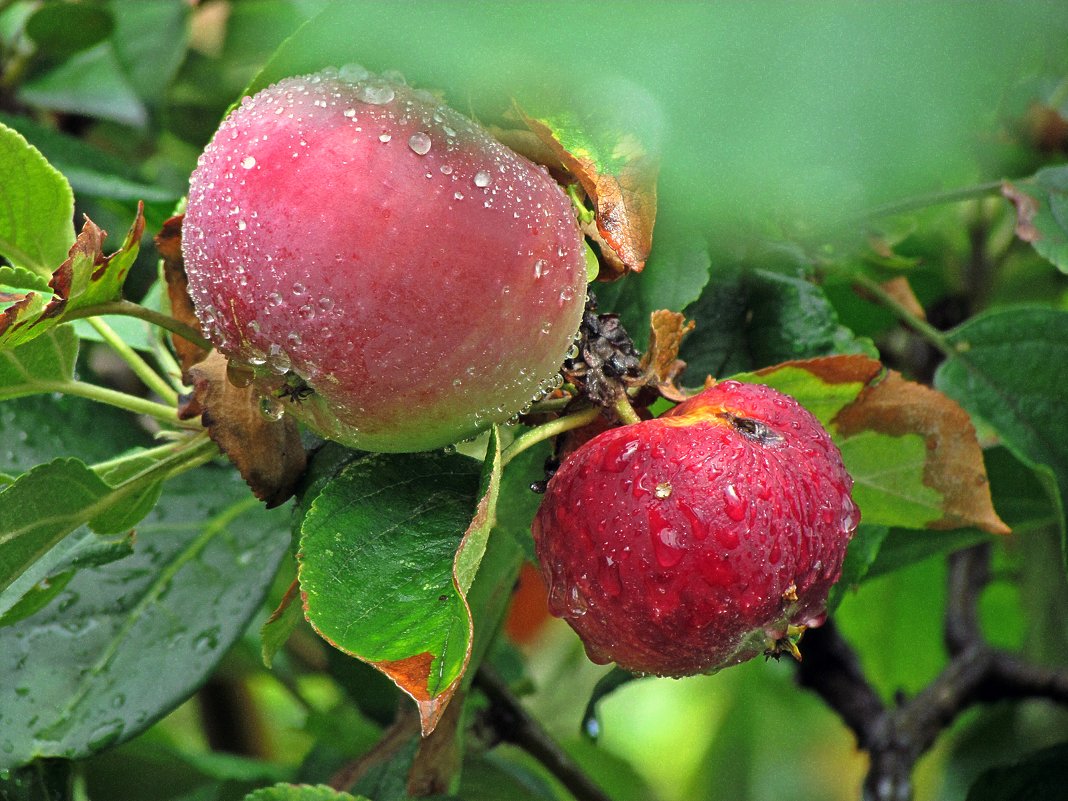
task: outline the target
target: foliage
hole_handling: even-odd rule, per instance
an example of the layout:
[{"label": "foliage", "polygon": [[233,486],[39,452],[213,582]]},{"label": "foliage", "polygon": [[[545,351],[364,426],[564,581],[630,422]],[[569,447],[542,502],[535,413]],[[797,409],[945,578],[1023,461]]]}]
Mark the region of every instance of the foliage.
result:
[{"label": "foliage", "polygon": [[[271,1],[18,0],[0,3],[0,721],[0,798],[291,799],[557,799],[854,797],[871,754],[870,797],[1006,798],[1063,784],[1067,693],[1068,421],[1062,378],[1068,370],[1068,55],[1068,13],[1039,2],[996,6],[718,8],[696,4],[602,5]],[[309,458],[276,455],[300,438],[265,424],[251,390],[236,392],[191,315],[174,238],[189,174],[219,121],[234,101],[282,77],[357,62],[433,89],[568,184],[595,260],[593,295],[647,355],[628,380],[592,392],[588,370],[601,355],[587,335],[565,364],[560,386],[514,423],[438,453],[359,454],[303,434]],[[830,601],[831,622],[801,639],[802,667],[758,662],[675,683],[589,665],[572,633],[548,617],[532,560],[530,527],[552,451],[597,428],[660,412],[709,378],[764,382],[794,396],[820,419],[841,449],[863,518]]]}]

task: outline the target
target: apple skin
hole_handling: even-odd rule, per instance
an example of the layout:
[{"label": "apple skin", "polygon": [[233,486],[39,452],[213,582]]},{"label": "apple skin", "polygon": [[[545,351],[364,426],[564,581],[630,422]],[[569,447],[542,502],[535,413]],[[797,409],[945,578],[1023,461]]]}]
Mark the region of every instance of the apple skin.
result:
[{"label": "apple skin", "polygon": [[479,126],[425,93],[352,66],[284,80],[243,101],[224,121],[193,172],[183,230],[183,251],[191,296],[206,336],[231,360],[232,374],[247,376],[265,396],[326,437],[356,448],[377,451],[420,451],[459,441],[520,411],[552,381],[577,330],[584,305],[586,282],[584,245],[570,201],[548,173],[495,141]]},{"label": "apple skin", "polygon": [[550,611],[566,620],[581,637],[593,662],[614,662],[634,672],[677,677],[715,671],[752,658],[787,635],[791,628],[821,625],[829,589],[839,578],[846,550],[860,517],[851,495],[852,483],[837,448],[816,419],[793,399],[765,386],[724,381],[694,396],[658,418],[603,432],[569,455],[552,479],[532,525],[537,554],[549,584]]}]

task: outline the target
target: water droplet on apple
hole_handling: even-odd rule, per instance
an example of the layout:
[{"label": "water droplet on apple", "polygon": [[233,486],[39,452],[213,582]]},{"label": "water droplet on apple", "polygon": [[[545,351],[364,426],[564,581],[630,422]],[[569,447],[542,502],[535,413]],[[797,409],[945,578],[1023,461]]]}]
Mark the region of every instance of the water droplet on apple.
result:
[{"label": "water droplet on apple", "polygon": [[251,169],[256,166],[256,159],[252,156],[247,156],[241,160],[241,166],[247,170]]},{"label": "water droplet on apple", "polygon": [[370,76],[370,72],[360,64],[356,63],[349,63],[340,67],[338,71],[339,76],[342,80],[353,83],[364,80]]},{"label": "water droplet on apple", "polygon": [[747,507],[746,501],[739,495],[737,489],[733,483],[727,483],[723,489],[723,493],[726,511],[731,520],[738,521],[742,521],[745,515]]},{"label": "water droplet on apple", "polygon": [[416,132],[411,135],[408,142],[410,149],[418,155],[425,155],[430,151],[432,144],[430,137],[425,132]]},{"label": "water droplet on apple", "polygon": [[567,610],[570,615],[576,617],[582,617],[587,613],[588,609],[587,603],[577,586],[572,586],[568,594],[567,601]]},{"label": "water droplet on apple", "polygon": [[473,176],[473,182],[477,187],[484,188],[490,185],[492,179],[489,173],[484,170],[480,170]]},{"label": "water droplet on apple", "polygon": [[378,137],[380,142],[384,144],[391,141],[391,135],[387,133],[383,133]]},{"label": "water droplet on apple", "polygon": [[395,92],[393,88],[387,84],[368,84],[359,87],[356,92],[356,97],[363,102],[373,105],[385,105],[391,102],[395,97]]}]

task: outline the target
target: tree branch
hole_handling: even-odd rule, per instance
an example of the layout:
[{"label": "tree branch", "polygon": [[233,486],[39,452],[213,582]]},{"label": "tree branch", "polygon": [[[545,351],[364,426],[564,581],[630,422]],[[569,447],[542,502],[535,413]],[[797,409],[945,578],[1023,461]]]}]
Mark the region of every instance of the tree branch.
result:
[{"label": "tree branch", "polygon": [[798,665],[798,684],[819,694],[855,734],[859,747],[869,752],[871,762],[864,786],[865,801],[909,801],[912,797],[911,774],[916,763],[957,716],[972,705],[1008,699],[1041,698],[1068,705],[1068,672],[1032,664],[1014,654],[991,647],[983,638],[978,615],[978,600],[990,579],[990,544],[981,544],[950,555],[944,639],[951,660],[943,670],[921,693],[888,710],[866,677],[854,651],[831,623],[806,633],[803,643],[804,660]]},{"label": "tree branch", "polygon": [[576,763],[560,747],[537,721],[526,712],[504,682],[492,669],[482,665],[473,682],[486,696],[490,703],[488,720],[497,736],[503,741],[510,742],[531,754],[557,778],[578,801],[611,801],[608,797]]}]

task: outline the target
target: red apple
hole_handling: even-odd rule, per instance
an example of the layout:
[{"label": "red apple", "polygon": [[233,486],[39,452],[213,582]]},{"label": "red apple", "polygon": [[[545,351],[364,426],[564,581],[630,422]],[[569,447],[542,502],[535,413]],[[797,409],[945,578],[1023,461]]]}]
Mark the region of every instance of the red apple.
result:
[{"label": "red apple", "polygon": [[774,649],[793,631],[823,623],[828,590],[840,576],[844,555],[860,516],[851,496],[852,483],[838,450],[817,420],[794,400],[766,386],[724,381],[687,400],[662,417],[603,432],[568,456],[551,480],[533,526],[538,557],[549,584],[550,609],[577,630],[594,662],[613,661],[634,672],[673,676],[712,672]]},{"label": "red apple", "polygon": [[191,295],[206,335],[259,390],[326,437],[357,448],[379,451],[422,451],[460,440],[523,409],[553,379],[580,324],[586,285],[584,246],[570,201],[548,173],[495,141],[484,129],[427,94],[352,66],[284,80],[248,98],[225,120],[200,159],[192,178],[183,231],[183,250]]}]

